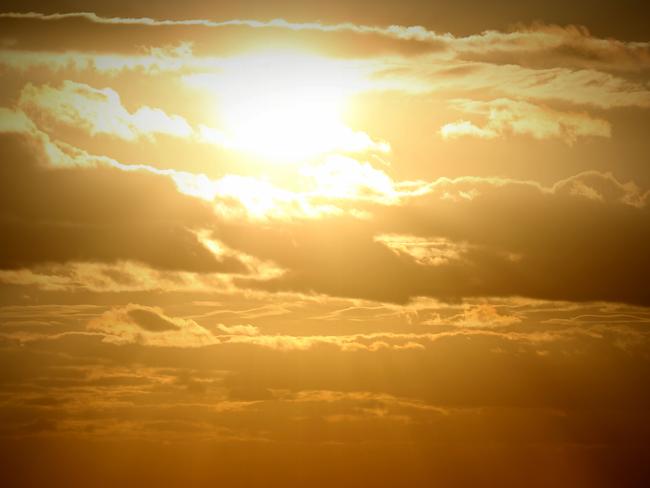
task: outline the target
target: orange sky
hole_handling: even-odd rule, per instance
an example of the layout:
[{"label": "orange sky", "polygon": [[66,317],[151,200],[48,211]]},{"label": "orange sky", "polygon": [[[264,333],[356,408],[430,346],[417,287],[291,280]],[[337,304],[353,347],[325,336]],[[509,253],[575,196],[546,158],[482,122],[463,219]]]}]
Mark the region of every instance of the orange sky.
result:
[{"label": "orange sky", "polygon": [[410,0],[398,3],[336,2],[328,7],[295,2],[171,3],[8,2],[0,14],[0,426],[0,452],[9,463],[0,476],[8,486],[324,486],[583,487],[640,486],[648,479],[650,320],[650,138],[650,35],[641,3],[546,2],[543,8],[502,1],[489,8],[464,1],[434,4]]}]

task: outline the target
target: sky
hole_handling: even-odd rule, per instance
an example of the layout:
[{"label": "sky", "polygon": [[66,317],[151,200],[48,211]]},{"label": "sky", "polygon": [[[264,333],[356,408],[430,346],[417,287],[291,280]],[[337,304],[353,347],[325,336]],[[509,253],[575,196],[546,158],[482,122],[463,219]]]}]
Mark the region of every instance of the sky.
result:
[{"label": "sky", "polygon": [[3,1],[0,23],[0,449],[3,466],[0,478],[7,486],[98,487],[326,486],[579,487],[641,486],[650,479],[650,283],[650,30],[643,2],[423,2],[261,2],[97,2]]}]

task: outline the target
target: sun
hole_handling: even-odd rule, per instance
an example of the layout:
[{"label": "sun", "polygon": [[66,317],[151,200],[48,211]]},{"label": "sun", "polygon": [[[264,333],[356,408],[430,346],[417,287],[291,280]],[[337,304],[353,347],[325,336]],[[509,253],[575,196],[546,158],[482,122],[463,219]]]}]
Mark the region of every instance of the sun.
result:
[{"label": "sun", "polygon": [[307,53],[275,50],[237,56],[224,61],[222,72],[216,79],[218,98],[218,110],[226,139],[231,147],[260,157],[278,162],[292,162],[301,161],[333,151],[353,151],[362,150],[373,143],[366,134],[353,131],[342,121],[347,99],[357,90],[362,79],[360,71],[352,64]]}]

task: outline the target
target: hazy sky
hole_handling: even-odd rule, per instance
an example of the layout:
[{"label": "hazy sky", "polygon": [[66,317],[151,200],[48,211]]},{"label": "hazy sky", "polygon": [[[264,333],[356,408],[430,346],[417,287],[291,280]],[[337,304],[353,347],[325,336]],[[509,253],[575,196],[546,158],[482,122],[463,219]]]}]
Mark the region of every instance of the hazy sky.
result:
[{"label": "hazy sky", "polygon": [[123,487],[294,486],[591,487],[640,486],[649,479],[650,289],[650,31],[644,2],[435,2],[110,2],[4,2],[0,19],[0,451],[7,464],[0,477],[9,486]]}]

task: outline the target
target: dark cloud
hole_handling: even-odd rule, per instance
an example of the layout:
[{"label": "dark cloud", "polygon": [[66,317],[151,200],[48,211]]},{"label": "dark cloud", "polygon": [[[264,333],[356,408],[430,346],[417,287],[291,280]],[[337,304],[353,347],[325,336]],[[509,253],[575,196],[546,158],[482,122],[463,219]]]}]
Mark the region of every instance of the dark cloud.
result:
[{"label": "dark cloud", "polygon": [[[369,221],[335,218],[312,222],[279,224],[272,229],[233,224],[225,225],[218,236],[233,247],[276,262],[289,270],[285,275],[264,285],[276,290],[314,291],[334,295],[403,302],[415,296],[431,296],[449,300],[470,296],[503,296],[514,295],[548,299],[621,301],[646,305],[650,303],[650,293],[644,284],[650,271],[650,214],[646,195],[632,185],[622,185],[610,175],[585,173],[558,183],[550,189],[533,183],[494,179],[466,178],[437,182],[426,196],[411,198],[404,206],[373,208],[374,218]],[[428,239],[442,238],[451,247],[458,246],[457,257],[433,265],[422,265],[407,253],[394,251],[375,238],[383,234],[396,234]]]},{"label": "dark cloud", "polygon": [[218,259],[200,243],[191,229],[211,225],[211,209],[198,200],[179,194],[170,179],[142,172],[125,172],[111,167],[52,167],[41,143],[28,135],[2,134],[0,145],[3,161],[0,171],[1,238],[3,250],[0,260],[0,267],[8,270],[51,262],[84,261],[94,262],[137,261],[162,269],[207,272],[243,272],[245,266],[234,258]]},{"label": "dark cloud", "polygon": [[153,311],[142,308],[138,309],[131,309],[127,312],[129,317],[135,321],[137,325],[146,330],[152,332],[161,332],[171,330],[178,330],[179,326],[170,320]]}]

